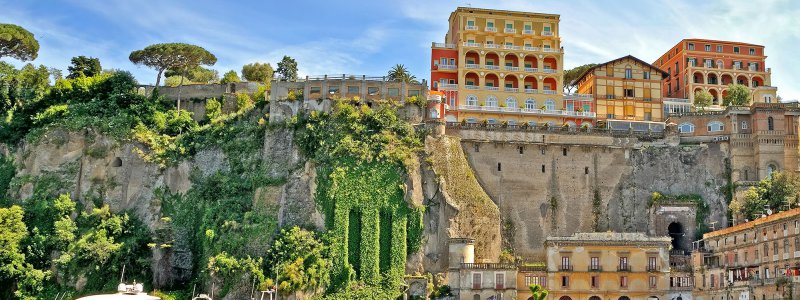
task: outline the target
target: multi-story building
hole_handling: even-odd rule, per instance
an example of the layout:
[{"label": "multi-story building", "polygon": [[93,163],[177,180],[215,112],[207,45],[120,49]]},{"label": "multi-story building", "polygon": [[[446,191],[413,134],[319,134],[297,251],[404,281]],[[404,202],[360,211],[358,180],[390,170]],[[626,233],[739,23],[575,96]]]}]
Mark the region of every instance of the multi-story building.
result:
[{"label": "multi-story building", "polygon": [[583,107],[583,111],[592,111],[597,112],[597,120],[604,120],[609,119],[639,121],[663,121],[665,116],[662,98],[661,85],[662,79],[668,76],[666,72],[633,56],[629,55],[592,67],[587,70],[576,79],[578,94],[586,95],[594,99],[593,106],[587,105]]},{"label": "multi-story building", "polygon": [[703,239],[695,242],[692,256],[696,286],[694,292],[695,299],[700,300],[727,299],[753,299],[757,300],[776,299],[795,299],[800,291],[800,227],[800,207],[787,211],[762,217],[752,221],[704,234]]},{"label": "multi-story building", "polygon": [[566,106],[563,91],[563,51],[559,34],[559,15],[459,7],[449,16],[449,27],[444,43],[433,43],[431,53],[431,89],[443,92],[445,111],[441,118],[449,122],[457,122],[498,124],[504,121],[511,125],[526,123],[536,125],[547,123],[560,126],[564,124],[575,126],[593,121],[595,113],[580,111],[581,105],[575,106],[574,102],[582,103],[583,99],[572,99],[573,107]]},{"label": "multi-story building", "polygon": [[517,265],[502,263],[475,263],[474,240],[465,238],[450,239],[448,257],[448,284],[456,299],[465,300],[479,300],[483,299],[506,300],[517,299]]},{"label": "multi-story building", "polygon": [[577,233],[567,237],[548,237],[545,243],[547,251],[547,264],[549,299],[570,300],[588,299],[593,300],[666,299],[670,284],[670,275],[669,252],[671,241],[670,237],[656,237],[648,236],[643,233],[625,233],[599,232],[597,233]]},{"label": "multi-story building", "polygon": [[678,98],[688,98],[693,103],[695,91],[707,90],[713,97],[712,108],[718,108],[722,103],[722,99],[727,93],[727,86],[736,83],[750,87],[752,94],[752,103],[760,102],[773,103],[777,102],[777,88],[770,86],[771,80],[771,69],[765,67],[765,59],[764,46],[738,42],[721,41],[702,39],[684,39],[670,49],[655,61],[653,65],[668,72],[669,76],[663,80],[662,92],[665,97]]}]

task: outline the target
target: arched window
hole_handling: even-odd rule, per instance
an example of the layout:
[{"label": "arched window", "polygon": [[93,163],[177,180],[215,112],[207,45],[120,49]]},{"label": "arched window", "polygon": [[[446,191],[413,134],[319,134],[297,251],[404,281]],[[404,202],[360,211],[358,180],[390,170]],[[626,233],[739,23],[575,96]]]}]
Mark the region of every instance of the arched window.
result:
[{"label": "arched window", "polygon": [[437,119],[439,118],[439,114],[437,109],[433,108],[431,108],[430,111],[430,117],[433,119]]},{"label": "arched window", "polygon": [[551,99],[549,99],[545,101],[545,109],[549,111],[554,111],[555,109],[555,101]]},{"label": "arched window", "polygon": [[497,98],[494,96],[488,96],[485,105],[489,107],[497,107],[498,105]]},{"label": "arched window", "polygon": [[466,123],[470,124],[474,124],[477,123],[477,119],[471,117],[466,119]]},{"label": "arched window", "polygon": [[517,102],[515,98],[513,97],[508,97],[506,100],[506,107],[511,108],[517,108]]},{"label": "arched window", "polygon": [[687,123],[689,122],[685,123],[681,123],[678,127],[679,134],[680,133],[690,133],[694,132],[694,130],[695,126],[691,123]]},{"label": "arched window", "polygon": [[479,294],[474,294],[473,299],[474,300],[479,300],[481,299]]},{"label": "arched window", "polygon": [[774,131],[774,121],[773,117],[768,117],[768,130],[772,131],[773,129]]},{"label": "arched window", "polygon": [[772,173],[778,171],[778,169],[776,165],[774,164],[768,164],[767,167],[767,178],[771,178]]},{"label": "arched window", "polygon": [[512,119],[513,120],[507,120],[507,124],[510,126],[515,126],[517,125],[517,121]]},{"label": "arched window", "polygon": [[723,131],[724,129],[724,124],[718,121],[713,121],[709,123],[708,122],[707,129],[710,132],[714,132]]},{"label": "arched window", "polygon": [[490,126],[491,125],[497,124],[497,120],[493,118],[489,118],[488,120],[487,118],[487,122]]},{"label": "arched window", "polygon": [[528,98],[525,102],[525,108],[531,110],[536,109],[536,102],[534,99]]},{"label": "arched window", "polygon": [[476,106],[478,105],[478,100],[476,96],[472,95],[468,95],[466,99],[467,105]]}]

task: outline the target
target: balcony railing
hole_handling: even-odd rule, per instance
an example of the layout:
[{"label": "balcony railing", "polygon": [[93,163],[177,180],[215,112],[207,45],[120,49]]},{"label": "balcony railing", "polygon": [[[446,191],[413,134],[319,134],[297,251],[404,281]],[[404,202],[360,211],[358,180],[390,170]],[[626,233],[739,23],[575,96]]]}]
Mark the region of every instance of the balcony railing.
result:
[{"label": "balcony railing", "polygon": [[631,266],[629,265],[619,265],[617,269],[617,271],[622,272],[630,272],[631,270]]},{"label": "balcony railing", "polygon": [[559,51],[557,48],[542,48],[542,50],[543,52],[556,53]]},{"label": "balcony railing", "polygon": [[591,272],[602,272],[602,266],[597,265],[595,266],[589,266],[588,271]]},{"label": "balcony railing", "polygon": [[485,65],[486,70],[487,69],[494,70],[499,70],[499,66],[497,65]]},{"label": "balcony railing", "polygon": [[542,34],[542,36],[553,36],[553,32],[551,31],[543,31]]},{"label": "balcony railing", "polygon": [[481,44],[479,43],[469,42],[465,42],[462,44],[466,47],[481,47]]},{"label": "balcony railing", "polygon": [[491,86],[486,86],[486,90],[493,91],[499,91],[499,87]]},{"label": "balcony railing", "polygon": [[519,88],[507,87],[506,86],[504,90],[507,92],[519,92]]},{"label": "balcony railing", "polygon": [[556,91],[554,90],[543,90],[542,93],[545,94],[556,94]]},{"label": "balcony railing", "polygon": [[486,48],[495,49],[500,49],[503,47],[499,44],[488,43],[484,44],[485,49]]},{"label": "balcony railing", "polygon": [[510,71],[519,71],[519,67],[511,66],[505,66],[505,70]]},{"label": "balcony railing", "polygon": [[439,85],[439,89],[442,90],[456,90],[458,89],[458,85],[456,84],[448,84],[440,83]]},{"label": "balcony railing", "polygon": [[646,268],[647,272],[655,272],[659,271],[659,268],[656,266],[652,265],[648,265]]},{"label": "balcony railing", "polygon": [[533,35],[534,33],[534,31],[530,29],[524,29],[522,32],[523,34],[528,35]]},{"label": "balcony railing", "polygon": [[516,269],[516,264],[500,263],[462,263],[461,265],[463,269]]},{"label": "balcony railing", "polygon": [[520,46],[508,45],[504,45],[504,49],[509,50],[521,50],[521,47]]},{"label": "balcony railing", "polygon": [[509,33],[516,34],[516,29],[510,28],[505,28],[504,31],[505,33]]},{"label": "balcony railing", "polygon": [[571,265],[560,265],[559,267],[559,271],[573,271],[573,266]]},{"label": "balcony railing", "polygon": [[504,112],[516,112],[526,114],[551,115],[559,116],[563,116],[584,117],[592,118],[596,117],[596,112],[581,112],[558,110],[526,109],[492,106],[465,105],[461,105],[457,107],[459,110],[470,111]]},{"label": "balcony railing", "polygon": [[564,97],[565,101],[567,99],[592,99],[593,97],[593,95],[589,94],[582,94],[575,93],[571,94],[565,94]]},{"label": "balcony railing", "polygon": [[438,69],[441,70],[456,70],[457,68],[457,66],[455,65],[444,65],[440,64],[439,66],[438,64]]},{"label": "balcony railing", "polygon": [[539,51],[542,49],[539,47],[525,46],[524,45],[523,50],[528,51]]},{"label": "balcony railing", "polygon": [[536,89],[529,89],[528,88],[524,89],[524,91],[525,93],[534,94],[538,93],[538,90]]},{"label": "balcony railing", "polygon": [[477,26],[471,25],[473,26],[468,25],[466,27],[465,25],[465,30],[477,30],[478,28]]},{"label": "balcony railing", "polygon": [[453,49],[455,48],[455,44],[443,43],[433,43],[433,47],[438,48],[444,48]]},{"label": "balcony railing", "polygon": [[525,67],[524,70],[526,72],[537,72],[538,70],[537,68]]},{"label": "balcony railing", "polygon": [[480,67],[480,65],[478,64],[465,64],[465,68],[470,69],[479,69]]},{"label": "balcony railing", "polygon": [[542,70],[544,71],[542,72],[547,73],[555,73],[558,71],[555,69],[546,68]]},{"label": "balcony railing", "polygon": [[485,27],[485,31],[488,32],[497,32],[497,28],[495,27]]},{"label": "balcony railing", "polygon": [[479,90],[480,88],[480,86],[474,85],[465,85],[465,89],[472,90]]}]

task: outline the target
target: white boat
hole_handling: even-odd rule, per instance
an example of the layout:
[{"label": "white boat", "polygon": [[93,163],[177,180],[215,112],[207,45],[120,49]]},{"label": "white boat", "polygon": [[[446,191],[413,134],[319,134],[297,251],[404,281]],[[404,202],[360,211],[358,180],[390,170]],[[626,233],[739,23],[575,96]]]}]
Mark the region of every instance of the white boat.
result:
[{"label": "white boat", "polygon": [[87,296],[75,300],[161,300],[161,298],[154,296],[148,295],[144,292],[144,288],[142,284],[133,282],[135,283],[130,285],[122,283],[118,285],[117,293],[113,294],[107,294]]}]

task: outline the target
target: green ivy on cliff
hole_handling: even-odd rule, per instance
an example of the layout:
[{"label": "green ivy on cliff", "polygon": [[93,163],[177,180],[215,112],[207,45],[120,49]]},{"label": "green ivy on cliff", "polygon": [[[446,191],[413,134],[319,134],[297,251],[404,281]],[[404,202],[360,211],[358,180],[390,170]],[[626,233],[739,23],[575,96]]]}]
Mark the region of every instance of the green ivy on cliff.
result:
[{"label": "green ivy on cliff", "polygon": [[2,205],[5,198],[12,179],[13,179],[16,171],[12,158],[0,155],[0,205]]},{"label": "green ivy on cliff", "polygon": [[381,296],[398,297],[407,255],[419,248],[422,233],[421,208],[414,207],[405,201],[404,185],[407,174],[406,168],[414,163],[417,154],[421,149],[421,140],[412,127],[398,118],[395,107],[381,106],[373,109],[352,100],[340,100],[335,102],[331,114],[313,112],[294,121],[297,131],[296,144],[317,166],[317,193],[316,200],[326,217],[326,226],[330,231],[332,238],[331,251],[333,266],[330,285],[328,291],[337,297],[348,295],[360,286],[367,287],[377,287]]}]

